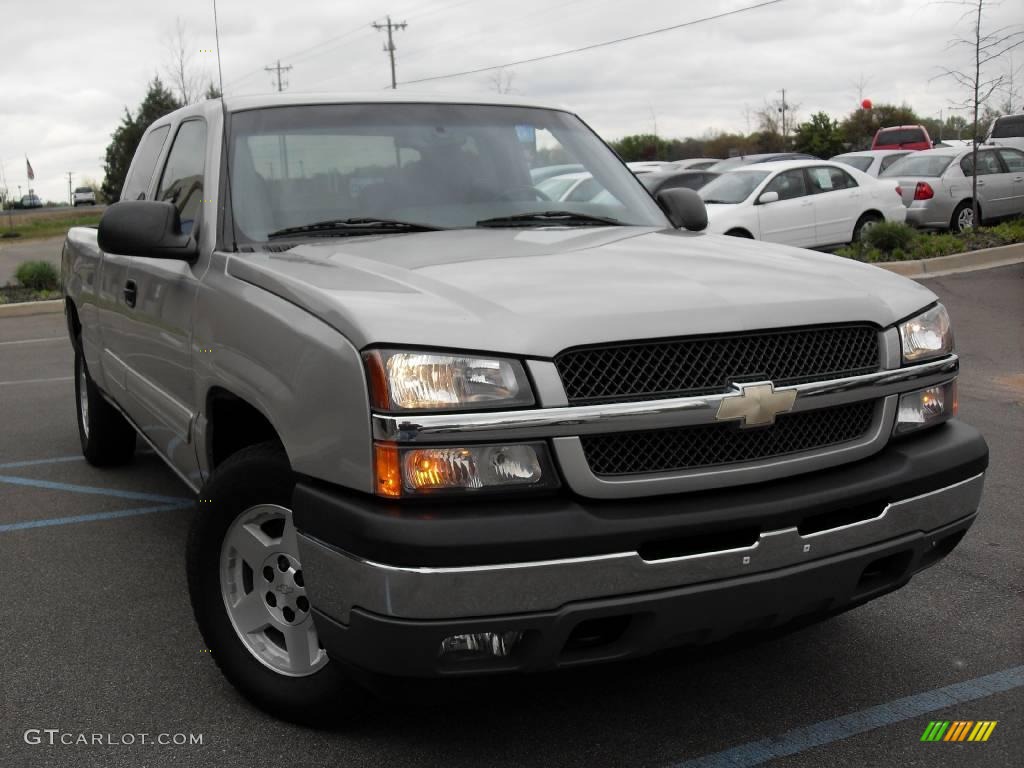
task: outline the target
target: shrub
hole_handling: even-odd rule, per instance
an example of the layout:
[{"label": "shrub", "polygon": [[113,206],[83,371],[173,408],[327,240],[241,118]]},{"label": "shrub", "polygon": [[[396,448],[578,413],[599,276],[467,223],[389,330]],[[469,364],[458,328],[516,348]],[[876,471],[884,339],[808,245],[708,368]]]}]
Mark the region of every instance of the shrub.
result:
[{"label": "shrub", "polygon": [[865,245],[883,252],[888,253],[898,250],[904,251],[912,250],[912,245],[918,236],[916,230],[901,222],[880,222],[863,233],[863,238]]},{"label": "shrub", "polygon": [[28,261],[20,264],[16,269],[15,278],[21,286],[36,291],[56,291],[59,287],[59,280],[56,268],[50,263],[43,261]]}]

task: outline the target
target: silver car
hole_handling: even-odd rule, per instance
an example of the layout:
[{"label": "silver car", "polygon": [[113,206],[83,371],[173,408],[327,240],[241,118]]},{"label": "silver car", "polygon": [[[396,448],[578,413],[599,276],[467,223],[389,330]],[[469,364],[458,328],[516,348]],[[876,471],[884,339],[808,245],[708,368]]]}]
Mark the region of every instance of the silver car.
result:
[{"label": "silver car", "polygon": [[[972,202],[972,150],[951,147],[916,152],[902,159],[881,174],[881,178],[897,178],[904,203],[907,207],[907,222],[917,227],[961,232],[974,226],[974,212]],[[980,215],[982,223],[1010,216],[1024,214],[1024,152],[1013,148],[996,147],[979,149],[977,158],[978,170],[977,190]]]},{"label": "silver car", "polygon": [[914,150],[867,150],[856,152],[849,152],[832,157],[831,161],[841,163],[853,167],[870,176],[877,177],[884,171]]}]

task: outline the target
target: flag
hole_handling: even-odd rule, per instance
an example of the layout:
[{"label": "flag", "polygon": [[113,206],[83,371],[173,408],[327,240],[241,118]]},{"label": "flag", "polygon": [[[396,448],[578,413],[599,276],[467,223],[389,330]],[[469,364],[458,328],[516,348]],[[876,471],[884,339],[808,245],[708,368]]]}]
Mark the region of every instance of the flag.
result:
[{"label": "flag", "polygon": [[27,177],[29,181],[34,181],[35,177],[34,171],[26,155]]}]

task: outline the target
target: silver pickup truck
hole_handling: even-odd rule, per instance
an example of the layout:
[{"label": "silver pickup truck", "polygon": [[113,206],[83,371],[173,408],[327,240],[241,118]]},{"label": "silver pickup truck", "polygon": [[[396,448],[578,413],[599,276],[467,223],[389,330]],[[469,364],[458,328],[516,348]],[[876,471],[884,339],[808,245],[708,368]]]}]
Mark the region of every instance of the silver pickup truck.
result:
[{"label": "silver pickup truck", "polygon": [[[572,667],[829,616],[899,588],[954,549],[977,515],[988,457],[983,437],[956,417],[958,359],[947,312],[927,288],[885,271],[830,255],[706,234],[704,206],[689,189],[651,196],[606,145],[573,113],[524,101],[420,98],[398,95],[354,98],[293,95],[205,101],[157,120],[142,138],[118,202],[106,211],[98,229],[72,228],[63,251],[63,272],[83,453],[96,466],[129,462],[140,435],[198,497],[186,555],[190,593],[199,629],[226,677],[253,701],[284,718],[312,723],[357,705],[362,681],[377,676],[460,676]],[[553,201],[533,184],[554,165],[581,166],[592,178],[589,195]]]}]

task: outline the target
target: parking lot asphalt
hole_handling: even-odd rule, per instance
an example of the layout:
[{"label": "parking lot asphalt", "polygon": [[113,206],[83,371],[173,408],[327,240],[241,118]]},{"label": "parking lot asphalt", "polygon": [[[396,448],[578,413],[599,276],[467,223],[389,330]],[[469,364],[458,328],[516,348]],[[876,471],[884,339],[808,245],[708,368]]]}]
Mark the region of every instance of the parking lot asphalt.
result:
[{"label": "parking lot asphalt", "polygon": [[[358,719],[324,732],[275,721],[246,703],[222,678],[195,628],[186,590],[184,547],[190,517],[189,492],[152,453],[140,453],[130,467],[93,469],[80,458],[73,397],[72,358],[61,315],[0,319],[0,746],[0,766],[419,766],[539,765],[548,766],[743,766],[770,763],[779,766],[1009,766],[1024,756],[1024,565],[1024,265],[928,280],[952,314],[962,359],[961,417],[984,431],[992,452],[981,517],[952,555],[896,593],[815,626],[767,638],[668,652],[643,660],[551,674],[459,684],[396,685]],[[998,721],[985,743],[922,743],[922,731],[933,720]],[[160,734],[200,736],[203,744],[140,744],[142,732],[154,742]],[[59,729],[51,746],[46,729]]]}]

